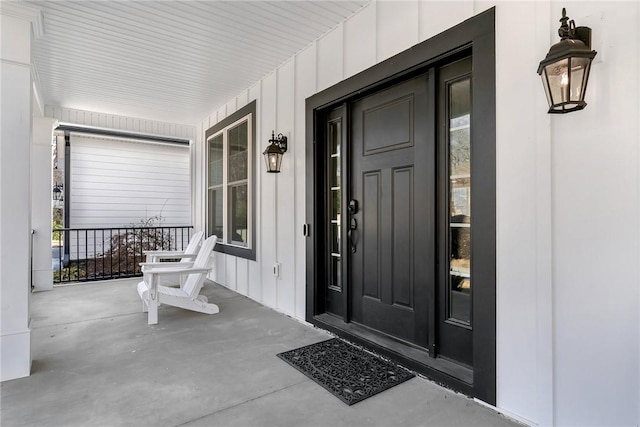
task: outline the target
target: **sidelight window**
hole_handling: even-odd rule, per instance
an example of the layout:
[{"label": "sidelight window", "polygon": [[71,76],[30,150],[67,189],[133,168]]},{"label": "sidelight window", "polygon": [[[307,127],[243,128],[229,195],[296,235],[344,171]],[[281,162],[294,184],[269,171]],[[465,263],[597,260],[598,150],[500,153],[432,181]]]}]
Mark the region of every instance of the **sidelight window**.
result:
[{"label": "sidelight window", "polygon": [[341,145],[341,121],[339,119],[328,123],[328,135],[329,161],[328,176],[330,193],[330,197],[328,201],[328,220],[330,247],[329,256],[330,254],[329,266],[330,272],[329,287],[339,291],[342,287],[341,268],[341,202],[342,198],[341,179],[341,159],[340,155]]},{"label": "sidelight window", "polygon": [[449,214],[448,218],[449,248],[449,258],[448,317],[462,323],[471,324],[471,291],[472,287],[471,268],[471,155],[470,138],[471,82],[470,78],[465,78],[448,84],[447,96],[448,100],[448,184]]}]

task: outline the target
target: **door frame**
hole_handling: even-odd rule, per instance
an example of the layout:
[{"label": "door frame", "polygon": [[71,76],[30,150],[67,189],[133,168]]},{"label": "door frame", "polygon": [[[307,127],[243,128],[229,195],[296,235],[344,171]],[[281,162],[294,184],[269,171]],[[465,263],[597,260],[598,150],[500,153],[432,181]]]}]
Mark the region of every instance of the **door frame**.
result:
[{"label": "door frame", "polygon": [[[328,330],[359,344],[367,346],[431,378],[490,404],[496,404],[496,154],[495,7],[493,7],[354,76],[340,82],[306,99],[306,255],[306,319],[309,323]],[[473,108],[471,132],[473,144],[472,191],[482,197],[472,197],[474,217],[474,234],[472,242],[474,288],[473,305],[473,369],[439,358],[430,357],[426,352],[398,341],[377,335],[364,328],[326,313],[324,309],[323,280],[324,274],[318,266],[322,265],[323,249],[322,236],[314,231],[320,228],[317,198],[324,199],[325,195],[321,155],[325,152],[316,141],[322,132],[318,125],[322,123],[322,115],[328,108],[426,72],[430,68],[456,59],[472,53],[472,104]]]}]

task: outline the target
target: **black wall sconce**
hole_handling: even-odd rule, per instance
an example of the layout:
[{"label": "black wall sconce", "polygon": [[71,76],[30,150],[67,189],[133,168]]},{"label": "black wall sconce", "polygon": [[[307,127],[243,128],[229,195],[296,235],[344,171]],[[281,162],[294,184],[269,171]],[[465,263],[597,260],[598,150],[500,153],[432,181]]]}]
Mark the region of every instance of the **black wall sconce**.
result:
[{"label": "black wall sconce", "polygon": [[287,137],[280,133],[276,136],[274,131],[272,131],[272,137],[269,141],[270,144],[263,153],[264,155],[268,173],[279,173],[282,161],[283,154],[287,151]]},{"label": "black wall sconce", "polygon": [[548,113],[562,114],[583,109],[587,105],[584,99],[588,81],[591,63],[597,52],[591,49],[591,29],[587,27],[575,27],[575,22],[566,16],[566,9],[562,8],[561,26],[558,31],[561,41],[553,45],[544,59],[540,63],[537,72],[541,77],[549,105]]}]

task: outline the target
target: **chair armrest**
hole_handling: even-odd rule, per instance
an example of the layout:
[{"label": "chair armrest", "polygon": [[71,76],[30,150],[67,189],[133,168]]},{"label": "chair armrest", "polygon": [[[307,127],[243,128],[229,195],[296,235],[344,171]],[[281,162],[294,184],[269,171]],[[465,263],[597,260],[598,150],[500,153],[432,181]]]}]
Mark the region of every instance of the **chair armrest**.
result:
[{"label": "chair armrest", "polygon": [[157,255],[153,256],[161,259],[164,258],[173,259],[179,259],[177,258],[183,259],[181,258],[188,259],[193,259],[197,257],[197,254],[191,254],[180,253],[176,254],[170,254],[164,255],[166,254]]},{"label": "chair armrest", "polygon": [[145,269],[150,269],[146,271],[151,271],[155,269],[167,269],[165,268],[180,269],[189,268],[193,266],[193,262],[161,262],[151,263],[143,262],[138,264]]},{"label": "chair armrest", "polygon": [[165,269],[152,270],[145,273],[152,275],[175,274],[177,273],[181,275],[191,274],[196,273],[206,273],[212,271],[212,268],[188,268],[184,269],[176,268],[169,268]]},{"label": "chair armrest", "polygon": [[147,255],[147,259],[149,258],[161,260],[162,259],[193,259],[197,257],[197,254],[172,253],[163,253],[161,254],[145,254]]},{"label": "chair armrest", "polygon": [[173,251],[153,250],[146,250],[142,252],[146,255],[157,256],[171,255],[176,256],[184,253],[184,251]]}]

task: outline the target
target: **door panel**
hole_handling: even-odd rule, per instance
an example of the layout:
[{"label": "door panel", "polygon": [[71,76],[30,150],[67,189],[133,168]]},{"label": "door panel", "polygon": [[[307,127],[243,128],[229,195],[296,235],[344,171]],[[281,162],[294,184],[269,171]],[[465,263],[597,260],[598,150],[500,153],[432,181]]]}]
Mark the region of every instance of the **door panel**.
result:
[{"label": "door panel", "polygon": [[[357,250],[351,254],[351,296],[352,320],[375,330],[423,347],[428,345],[428,287],[434,285],[434,259],[429,257],[429,246],[435,246],[433,227],[416,238],[416,220],[424,218],[427,222],[434,216],[434,206],[427,200],[434,200],[434,153],[433,138],[429,138],[425,118],[428,112],[427,79],[425,75],[391,87],[354,102],[351,108],[351,197],[359,201],[362,209],[349,219],[359,225],[351,234],[351,243]],[[427,268],[416,269],[416,264],[427,264]]]},{"label": "door panel", "polygon": [[[363,155],[378,154],[387,151],[413,146],[413,93],[400,99],[393,99],[374,106],[366,110],[362,111]],[[387,125],[392,122],[396,125],[390,127]]]},{"label": "door panel", "polygon": [[381,296],[380,290],[381,276],[380,270],[382,257],[380,240],[381,240],[380,224],[381,212],[381,176],[380,171],[371,171],[363,174],[363,181],[361,225],[362,237],[360,242],[357,241],[357,237],[353,237],[352,244],[356,247],[361,246],[363,253],[362,260],[367,260],[371,262],[370,268],[362,269],[363,281],[363,294],[365,296],[380,300]]},{"label": "door panel", "polygon": [[393,229],[392,237],[393,241],[393,275],[391,284],[392,288],[392,304],[399,305],[413,310],[414,290],[413,248],[414,244],[413,221],[413,191],[414,187],[413,176],[413,167],[393,169],[392,184],[393,197],[392,201]]}]

